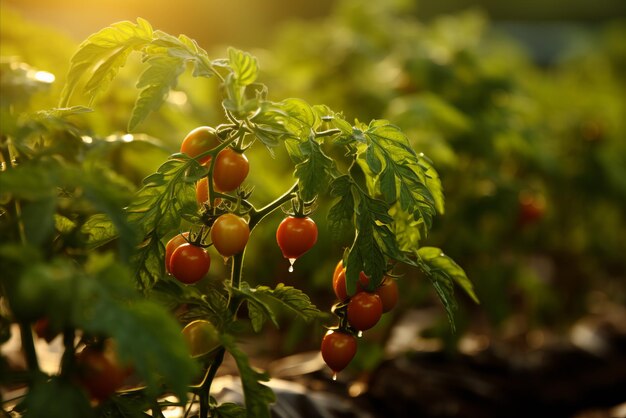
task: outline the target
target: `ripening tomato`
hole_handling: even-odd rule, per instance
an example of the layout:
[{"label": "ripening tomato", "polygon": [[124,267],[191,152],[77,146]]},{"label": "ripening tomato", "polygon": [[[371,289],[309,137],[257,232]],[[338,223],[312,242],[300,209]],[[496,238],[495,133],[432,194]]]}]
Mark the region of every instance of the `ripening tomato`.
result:
[{"label": "ripening tomato", "polygon": [[231,148],[226,148],[218,153],[213,170],[213,180],[216,188],[221,191],[226,192],[231,192],[239,187],[243,183],[249,172],[249,163],[247,157],[242,153],[236,151]]},{"label": "ripening tomato", "polygon": [[218,331],[212,323],[206,320],[196,320],[187,324],[182,330],[182,334],[189,347],[191,356],[196,357],[204,355],[212,351],[220,345],[219,336]]},{"label": "ripening tomato", "polygon": [[[346,283],[346,268],[342,268],[342,269],[336,277],[336,280],[333,281],[333,289],[337,298],[341,301],[345,301],[348,297]],[[369,282],[369,279],[362,270],[359,275],[359,280],[357,284],[356,292],[364,291]]]},{"label": "ripening tomato", "polygon": [[[196,200],[199,206],[201,206],[208,201],[209,190],[208,185],[208,179],[205,177],[196,182]],[[218,206],[222,200],[219,198],[215,198],[213,205]],[[220,191],[218,189],[214,187],[214,191]]]},{"label": "ripening tomato", "polygon": [[292,259],[297,259],[313,247],[317,240],[318,232],[315,222],[310,217],[300,217],[288,216],[280,223],[277,229],[276,236],[277,242],[285,258]]},{"label": "ripening tomato", "polygon": [[380,297],[382,305],[382,312],[384,313],[388,312],[394,308],[398,302],[399,296],[398,286],[396,280],[386,276],[383,280],[381,284],[374,292]]},{"label": "ripening tomato", "polygon": [[171,274],[171,265],[170,267],[172,253],[181,245],[187,243],[189,238],[189,232],[184,232],[184,233],[176,235],[169,240],[166,245],[165,250],[165,261],[166,271]]},{"label": "ripening tomato", "polygon": [[[180,152],[186,154],[191,157],[195,157],[218,146],[220,143],[215,131],[212,127],[206,126],[202,126],[194,129],[188,133],[182,142]],[[208,164],[211,159],[210,155],[198,160],[201,164]]]},{"label": "ripening tomato", "polygon": [[114,353],[109,352],[96,348],[88,346],[81,351],[76,357],[76,364],[79,384],[84,387],[92,398],[101,401],[109,397],[122,386],[126,378],[129,374],[129,368],[125,368],[120,366]]},{"label": "ripening tomato", "polygon": [[178,280],[183,283],[188,284],[196,283],[204,277],[209,271],[211,259],[208,253],[201,247],[188,243],[184,243],[176,248],[173,252],[170,259],[170,273]]},{"label": "ripening tomato", "polygon": [[350,362],[356,353],[357,347],[357,342],[355,337],[349,334],[336,330],[329,330],[322,339],[321,348],[321,353],[325,362],[334,372],[338,372],[344,369]]},{"label": "ripening tomato", "polygon": [[382,303],[380,297],[376,294],[363,291],[355,294],[348,303],[347,310],[347,318],[351,326],[357,330],[362,331],[372,328],[380,319],[382,315]]},{"label": "ripening tomato", "polygon": [[227,257],[240,253],[244,250],[249,238],[250,230],[248,224],[245,219],[232,213],[226,213],[217,218],[211,228],[210,237],[216,249],[222,256]]}]

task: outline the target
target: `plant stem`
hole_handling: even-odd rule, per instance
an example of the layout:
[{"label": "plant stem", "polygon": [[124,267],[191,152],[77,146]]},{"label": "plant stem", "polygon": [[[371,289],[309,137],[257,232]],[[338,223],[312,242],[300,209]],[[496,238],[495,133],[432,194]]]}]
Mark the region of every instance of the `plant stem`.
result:
[{"label": "plant stem", "polygon": [[257,224],[265,217],[281,206],[283,203],[287,202],[292,199],[294,194],[298,188],[298,181],[292,187],[281,196],[275,200],[264,207],[255,211],[251,211],[250,216],[250,221],[249,223],[251,232]]},{"label": "plant stem", "polygon": [[[210,402],[210,388],[217,372],[223,361],[225,352],[224,347],[220,347],[213,360],[206,375],[197,392],[199,396],[200,408],[200,413],[199,418],[208,418],[210,411],[209,400]],[[297,181],[291,188],[282,195],[261,209],[257,210],[252,207],[250,214],[250,231],[265,217],[277,209],[284,203],[292,199],[294,194],[298,187]],[[241,282],[245,252],[245,248],[242,252],[233,256],[231,271],[231,287],[239,289]],[[239,301],[233,299],[231,294],[228,303],[229,308],[233,316],[235,316],[239,305]]]},{"label": "plant stem", "polygon": [[22,343],[22,347],[24,351],[28,368],[31,371],[40,372],[38,360],[34,344],[34,341],[31,329],[30,324],[26,322],[20,322],[20,330]]}]

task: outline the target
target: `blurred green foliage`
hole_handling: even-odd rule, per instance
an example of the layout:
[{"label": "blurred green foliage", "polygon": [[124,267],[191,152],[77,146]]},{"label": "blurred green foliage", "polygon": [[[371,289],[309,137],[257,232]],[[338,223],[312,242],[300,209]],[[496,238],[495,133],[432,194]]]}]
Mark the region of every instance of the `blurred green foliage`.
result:
[{"label": "blurred green foliage", "polygon": [[[626,192],[625,55],[626,22],[615,21],[592,30],[580,31],[549,67],[536,64],[526,47],[495,28],[483,14],[473,11],[437,18],[426,24],[418,20],[412,2],[370,2],[343,0],[326,20],[307,23],[295,23],[284,29],[272,48],[265,67],[273,79],[272,90],[285,95],[298,93],[341,109],[348,115],[382,116],[399,124],[411,139],[415,148],[430,157],[439,171],[447,198],[445,219],[436,225],[426,242],[444,246],[475,283],[482,303],[477,314],[486,313],[490,330],[503,331],[511,321],[522,322],[521,333],[536,327],[556,328],[569,324],[587,310],[587,299],[593,290],[604,294],[618,302],[624,302],[623,274],[626,268],[622,253],[626,245]],[[280,70],[290,68],[286,78]]]},{"label": "blurred green foliage", "polygon": [[[436,223],[425,244],[443,247],[466,271],[474,283],[483,305],[461,304],[466,314],[485,320],[491,330],[505,332],[510,321],[523,322],[522,329],[565,326],[585,311],[590,292],[599,292],[621,303],[626,298],[623,277],[626,265],[622,252],[626,246],[626,128],[625,123],[626,23],[617,21],[585,32],[546,67],[536,64],[526,48],[497,29],[485,15],[474,11],[436,18],[426,24],[418,19],[420,8],[407,1],[343,1],[323,20],[291,23],[282,27],[276,41],[258,53],[262,71],[274,98],[294,96],[342,110],[349,121],[356,115],[365,119],[384,117],[397,123],[409,136],[414,147],[432,159],[439,172],[447,198],[444,220]],[[39,87],[50,93],[22,104],[27,111],[56,105],[42,102],[56,96],[76,44],[12,15],[2,26],[2,80],[11,65],[27,74],[29,68],[53,72],[57,81]],[[280,251],[274,244],[274,228],[256,230],[255,239],[267,243],[248,253],[248,268],[267,282],[285,282],[306,290],[323,310],[333,304],[330,275],[343,250],[322,232],[317,247],[296,263],[294,274],[287,273],[288,262],[280,263]],[[136,129],[159,142],[165,155],[176,151],[186,132],[199,125],[217,125],[224,120],[211,82],[184,75],[163,106]],[[107,93],[97,99],[97,109],[88,120],[94,134],[123,133],[138,90],[133,86],[139,63],[130,61]],[[266,164],[251,151],[251,177],[259,202],[277,194],[293,182],[283,152]],[[425,286],[414,286],[415,280],[400,280],[403,308],[432,303]],[[145,159],[141,149],[111,164],[134,162],[136,185],[143,174],[153,171],[163,155]],[[523,217],[522,205],[534,199],[545,209],[539,216]],[[315,213],[315,219],[323,232],[325,213]],[[3,85],[2,100],[15,93]]]}]

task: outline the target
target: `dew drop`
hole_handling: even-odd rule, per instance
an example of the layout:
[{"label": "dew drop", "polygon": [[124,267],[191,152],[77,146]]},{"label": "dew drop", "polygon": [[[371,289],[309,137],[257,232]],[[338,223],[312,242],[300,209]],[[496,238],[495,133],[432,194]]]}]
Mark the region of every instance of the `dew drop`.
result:
[{"label": "dew drop", "polygon": [[288,261],[289,259],[290,266],[288,270],[291,274],[294,270],[293,264],[294,264],[296,260],[296,258],[289,258]]},{"label": "dew drop", "polygon": [[332,379],[334,381],[338,380],[337,379],[337,373],[335,372],[333,372]]},{"label": "dew drop", "polygon": [[363,332],[361,331],[359,331],[357,335],[359,339],[360,338],[363,336]]}]

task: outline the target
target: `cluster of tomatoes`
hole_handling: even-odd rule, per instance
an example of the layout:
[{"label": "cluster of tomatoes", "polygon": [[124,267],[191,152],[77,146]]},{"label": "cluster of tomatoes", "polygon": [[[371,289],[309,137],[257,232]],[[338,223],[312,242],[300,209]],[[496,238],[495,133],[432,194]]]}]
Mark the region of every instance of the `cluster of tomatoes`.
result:
[{"label": "cluster of tomatoes", "polygon": [[[192,284],[202,279],[209,271],[211,259],[204,246],[202,232],[191,238],[188,231],[170,238],[165,250],[165,263],[166,271],[182,283]],[[276,234],[276,240],[284,256],[292,263],[311,248],[317,240],[317,226],[312,219],[301,214],[294,216],[288,216],[279,224]],[[250,235],[250,229],[247,219],[234,212],[228,212],[220,215],[213,221],[210,230],[210,241],[220,255],[227,258],[242,252],[246,246]],[[216,193],[229,193],[238,189],[249,174],[249,163],[242,150],[226,147],[217,153],[212,169],[212,188]],[[198,162],[210,168],[212,156],[202,156],[221,144],[215,129],[203,125],[191,131],[183,140],[180,151],[194,158],[198,157]],[[218,206],[221,202],[220,197],[209,202],[210,187],[207,176],[196,182],[196,199],[199,206]]]},{"label": "cluster of tomatoes", "polygon": [[[168,241],[165,250],[165,263],[166,271],[182,283],[191,284],[198,282],[208,273],[211,262],[210,257],[206,250],[206,246],[202,243],[204,234],[200,233],[191,238],[189,231],[175,236]],[[227,258],[243,251],[249,239],[250,229],[245,218],[235,213],[224,213],[215,219],[211,227],[210,234],[212,244],[221,255]],[[237,189],[247,177],[249,170],[249,164],[246,156],[241,152],[227,146],[217,154],[212,173],[213,189],[221,193],[228,193]],[[216,131],[212,127],[202,126],[191,131],[183,140],[180,151],[194,158],[200,156],[198,162],[208,167],[211,163],[212,155],[201,156],[220,144]],[[196,183],[196,198],[200,206],[208,202],[209,194],[208,178],[204,177]],[[219,200],[215,199],[214,204],[220,204]]]},{"label": "cluster of tomatoes", "polygon": [[388,312],[394,308],[398,301],[399,295],[396,280],[386,275],[380,285],[373,291],[367,291],[369,279],[364,272],[360,272],[355,294],[349,297],[346,286],[346,269],[343,264],[343,260],[340,260],[334,270],[332,283],[334,292],[339,301],[334,307],[334,312],[341,318],[338,328],[330,329],[322,339],[321,352],[323,359],[335,374],[345,368],[355,356],[357,348],[357,340],[355,334],[359,336],[365,331],[375,326],[381,318],[382,314]]}]

